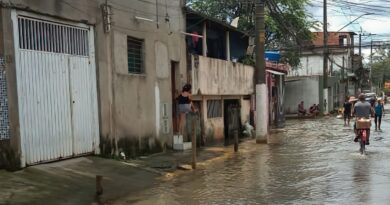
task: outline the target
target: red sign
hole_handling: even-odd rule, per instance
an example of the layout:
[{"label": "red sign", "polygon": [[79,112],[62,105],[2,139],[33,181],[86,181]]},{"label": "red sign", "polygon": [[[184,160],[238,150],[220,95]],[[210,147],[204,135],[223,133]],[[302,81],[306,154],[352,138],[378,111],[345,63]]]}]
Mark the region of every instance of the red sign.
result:
[{"label": "red sign", "polygon": [[390,88],[390,82],[388,82],[384,84],[384,88]]}]

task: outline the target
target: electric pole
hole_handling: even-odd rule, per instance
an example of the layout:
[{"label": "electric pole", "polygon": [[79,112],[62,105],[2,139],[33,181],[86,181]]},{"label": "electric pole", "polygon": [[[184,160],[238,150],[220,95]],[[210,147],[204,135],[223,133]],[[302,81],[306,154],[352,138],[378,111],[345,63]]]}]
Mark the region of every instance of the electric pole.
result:
[{"label": "electric pole", "polygon": [[370,90],[373,91],[372,84],[372,74],[373,58],[372,54],[373,52],[373,41],[371,37],[371,41],[370,56],[370,67],[369,78],[370,86]]},{"label": "electric pole", "polygon": [[328,85],[327,86],[328,74],[328,41],[327,22],[327,0],[324,0],[323,3],[323,17],[323,42],[324,46],[323,47],[323,85],[321,89],[320,87],[320,97],[322,92],[322,97],[319,103],[320,105],[320,109],[322,113],[326,110],[325,107],[326,106],[324,102],[325,98],[325,94],[324,90],[327,89]]},{"label": "electric pole", "polygon": [[265,50],[265,31],[264,4],[264,0],[257,0],[255,4],[255,17],[256,25],[255,23],[256,35],[255,41],[256,49],[256,59],[255,80],[256,86],[255,90],[256,96],[256,143],[267,143],[268,131],[268,112],[269,112],[267,107],[268,101],[267,89],[265,75],[265,60],[264,56]]},{"label": "electric pole", "polygon": [[345,73],[347,73],[345,67],[345,56],[342,56],[342,65],[341,76],[343,77],[341,77],[344,87],[344,97],[347,96],[349,96],[348,91],[348,87],[347,89],[348,83],[347,85],[348,78],[349,77],[345,78]]},{"label": "electric pole", "polygon": [[362,39],[362,35],[360,32],[359,37],[359,56],[361,56],[361,45]]}]

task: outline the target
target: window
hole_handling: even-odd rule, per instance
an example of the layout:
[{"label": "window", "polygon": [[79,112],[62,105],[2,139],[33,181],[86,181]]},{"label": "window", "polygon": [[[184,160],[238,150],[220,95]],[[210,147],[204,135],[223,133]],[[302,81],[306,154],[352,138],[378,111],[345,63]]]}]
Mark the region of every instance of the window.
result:
[{"label": "window", "polygon": [[339,37],[339,45],[342,46],[347,46],[347,42],[348,40],[347,36],[343,35],[342,35],[340,36]]},{"label": "window", "polygon": [[128,73],[140,74],[144,72],[144,42],[142,39],[138,39],[131,37],[127,36],[128,60]]},{"label": "window", "polygon": [[220,100],[208,100],[207,103],[207,117],[210,118],[215,118],[222,117],[222,101]]}]

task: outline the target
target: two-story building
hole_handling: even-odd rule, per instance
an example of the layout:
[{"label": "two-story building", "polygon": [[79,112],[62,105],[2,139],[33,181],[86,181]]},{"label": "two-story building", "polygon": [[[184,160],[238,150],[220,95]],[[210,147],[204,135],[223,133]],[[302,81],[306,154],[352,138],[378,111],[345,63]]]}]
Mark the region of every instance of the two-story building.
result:
[{"label": "two-story building", "polygon": [[328,40],[329,53],[327,73],[328,77],[327,88],[323,89],[323,32],[313,32],[314,37],[312,42],[312,46],[306,48],[301,51],[302,57],[300,58],[301,66],[293,70],[288,75],[286,81],[286,91],[284,108],[287,113],[297,113],[298,104],[302,101],[304,101],[306,109],[315,104],[320,104],[321,99],[325,99],[321,103],[325,113],[333,111],[344,102],[346,95],[355,95],[354,86],[354,75],[352,63],[354,54],[353,49],[355,33],[349,32],[329,32],[329,42]]},{"label": "two-story building", "polygon": [[[256,112],[254,98],[254,69],[253,64],[248,63],[249,56],[253,55],[250,43],[250,37],[245,33],[230,25],[208,16],[201,14],[190,9],[186,9],[187,49],[188,54],[187,73],[189,82],[193,85],[193,96],[201,114],[202,135],[207,142],[219,142],[223,141],[227,142],[231,134],[228,128],[228,117],[229,109],[240,107],[240,120],[241,124],[249,122],[254,125],[254,116]],[[284,80],[283,76],[287,74],[288,66],[282,64],[267,62],[266,65],[268,91],[269,95],[269,125],[277,124],[281,125],[283,121],[283,112],[282,105]]]}]

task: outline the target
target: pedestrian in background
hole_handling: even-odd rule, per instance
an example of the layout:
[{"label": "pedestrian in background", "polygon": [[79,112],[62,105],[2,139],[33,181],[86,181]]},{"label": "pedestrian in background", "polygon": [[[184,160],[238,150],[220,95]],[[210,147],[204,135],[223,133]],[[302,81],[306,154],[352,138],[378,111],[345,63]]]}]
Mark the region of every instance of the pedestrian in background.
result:
[{"label": "pedestrian in background", "polygon": [[304,107],[304,101],[301,101],[299,105],[298,103],[298,116],[305,116],[307,111],[306,110]]},{"label": "pedestrian in background", "polygon": [[344,118],[344,126],[350,125],[350,121],[352,108],[352,104],[349,100],[349,97],[346,97],[344,104],[344,112],[343,110]]},{"label": "pedestrian in background", "polygon": [[380,132],[381,130],[381,120],[383,115],[384,117],[384,107],[382,102],[383,101],[379,99],[379,100],[374,103],[375,117],[375,129],[377,132],[378,128]]}]

